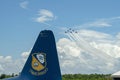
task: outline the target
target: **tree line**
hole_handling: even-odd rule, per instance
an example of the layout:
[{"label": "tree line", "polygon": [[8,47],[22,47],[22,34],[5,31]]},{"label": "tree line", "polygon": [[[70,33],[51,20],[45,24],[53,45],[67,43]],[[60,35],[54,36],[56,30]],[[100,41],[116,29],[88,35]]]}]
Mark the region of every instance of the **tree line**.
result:
[{"label": "tree line", "polygon": [[62,80],[112,80],[111,75],[112,74],[64,74],[66,75],[62,75]]},{"label": "tree line", "polygon": [[0,80],[6,78],[8,78],[18,76],[18,74],[16,74],[12,73],[11,75],[5,74],[1,74],[0,76]]},{"label": "tree line", "polygon": [[[110,76],[112,74],[66,74],[62,75],[62,80],[112,80]],[[8,78],[18,76],[18,74],[16,74],[12,73],[11,75],[3,74],[0,75],[0,80],[6,78]]]}]

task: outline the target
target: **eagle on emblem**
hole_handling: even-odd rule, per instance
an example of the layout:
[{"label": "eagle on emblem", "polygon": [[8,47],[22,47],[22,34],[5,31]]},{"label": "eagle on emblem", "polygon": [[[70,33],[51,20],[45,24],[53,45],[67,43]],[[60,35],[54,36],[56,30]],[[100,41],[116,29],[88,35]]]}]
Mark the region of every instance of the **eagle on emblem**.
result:
[{"label": "eagle on emblem", "polygon": [[32,68],[37,71],[41,71],[41,70],[45,69],[46,65],[46,59],[45,61],[46,57],[44,53],[34,53],[32,56]]}]

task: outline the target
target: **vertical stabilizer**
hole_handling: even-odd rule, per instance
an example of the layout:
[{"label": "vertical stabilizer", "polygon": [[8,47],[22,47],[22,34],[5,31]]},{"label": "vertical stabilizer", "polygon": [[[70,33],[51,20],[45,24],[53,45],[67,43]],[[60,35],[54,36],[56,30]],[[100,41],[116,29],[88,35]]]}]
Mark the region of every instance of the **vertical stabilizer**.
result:
[{"label": "vertical stabilizer", "polygon": [[57,52],[56,47],[55,39],[52,31],[48,30],[44,30],[42,31],[41,31],[38,37],[32,50],[29,56],[23,69],[21,73],[21,76],[26,80],[61,80],[61,74],[59,64]]}]

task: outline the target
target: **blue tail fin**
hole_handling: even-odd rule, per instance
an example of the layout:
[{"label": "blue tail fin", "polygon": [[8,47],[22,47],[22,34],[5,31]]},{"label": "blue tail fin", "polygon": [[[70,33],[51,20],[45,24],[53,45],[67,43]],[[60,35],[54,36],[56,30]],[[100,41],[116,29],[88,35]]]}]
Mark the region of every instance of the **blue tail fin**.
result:
[{"label": "blue tail fin", "polygon": [[61,78],[61,74],[59,64],[58,57],[57,53],[55,40],[54,37],[53,32],[49,30],[43,30],[45,31],[41,31],[35,44],[30,54],[24,67],[22,71],[20,76],[24,77],[25,80],[62,80]]}]

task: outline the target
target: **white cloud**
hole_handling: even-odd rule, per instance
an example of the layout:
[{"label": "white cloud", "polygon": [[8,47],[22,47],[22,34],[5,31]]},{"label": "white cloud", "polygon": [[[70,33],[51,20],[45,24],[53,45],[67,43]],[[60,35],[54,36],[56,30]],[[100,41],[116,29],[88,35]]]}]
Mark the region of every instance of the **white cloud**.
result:
[{"label": "white cloud", "polygon": [[[112,73],[117,71],[120,70],[119,65],[120,67],[120,44],[119,44],[115,41],[119,41],[119,37],[119,33],[115,36],[118,36],[118,37],[115,37],[109,34],[104,33],[91,30],[78,30],[78,33],[76,34],[72,34],[74,33],[67,34],[71,36],[71,38],[74,38],[73,41],[68,38],[62,38],[58,40],[57,44],[57,48],[60,61],[60,65],[61,67],[62,73]],[[13,59],[12,56],[0,56],[0,74],[3,73],[18,73],[21,71],[30,52],[30,51],[26,52],[21,53],[21,57],[18,59]],[[114,41],[113,39],[114,37]]]},{"label": "white cloud", "polygon": [[118,17],[113,17],[106,20],[112,21],[116,20],[120,20],[120,16],[116,16]]},{"label": "white cloud", "polygon": [[[57,42],[58,48],[59,53],[64,53],[64,55],[70,57],[68,56],[77,57],[79,56],[81,51],[82,51],[78,46],[77,47],[75,42],[72,42],[68,39],[64,38],[62,39],[61,39]],[[67,44],[67,45],[66,46],[66,44]],[[64,47],[61,47],[62,46]],[[69,54],[68,55],[68,53],[69,53]]]},{"label": "white cloud", "polygon": [[[111,73],[115,72],[119,70],[120,49],[120,48],[119,44],[115,44],[117,39],[114,36],[104,33],[91,30],[79,30],[77,34],[78,35],[71,33],[67,35],[71,35],[71,39],[72,38],[74,39],[72,40],[66,38],[60,39],[57,43],[58,50],[60,58],[61,67],[62,71],[62,73]],[[112,39],[115,38],[114,40]],[[71,51],[74,50],[76,51]]]},{"label": "white cloud", "polygon": [[54,20],[56,18],[52,12],[48,10],[44,9],[41,9],[38,14],[39,15],[35,20],[36,22],[45,23],[45,22]]},{"label": "white cloud", "polygon": [[6,61],[4,62],[12,62],[12,57],[10,56],[6,56],[4,60]]},{"label": "white cloud", "polygon": [[107,22],[101,21],[97,21],[89,24],[88,25],[92,27],[92,26],[95,27],[93,26],[98,27],[108,27],[113,26]]},{"label": "white cloud", "polygon": [[[80,29],[82,30],[78,30],[79,36],[81,36],[85,38],[90,38],[95,40],[97,39],[101,40],[99,39],[107,39],[108,37],[108,39],[112,38],[112,36],[108,34],[100,32],[94,31],[95,30],[90,30]],[[93,35],[94,35],[94,36],[93,37]]]},{"label": "white cloud", "polygon": [[117,22],[120,22],[120,16],[117,17],[107,18],[96,19],[98,20],[88,22],[80,25],[75,27],[78,27],[76,28],[81,27],[87,28],[94,27],[100,27],[101,28],[106,27],[110,27],[114,25],[116,21]]},{"label": "white cloud", "polygon": [[[102,66],[104,63],[105,64],[102,60],[104,60],[104,58],[101,58],[101,56],[90,53],[88,53],[92,51],[88,51],[90,50],[84,48],[81,46],[77,44],[74,44],[73,46],[73,42],[66,39],[60,39],[58,42],[57,46],[58,46],[59,57],[60,56],[63,56],[61,57],[60,57],[60,61],[61,65],[62,73],[81,73],[79,72],[86,73],[93,73],[96,72],[94,71],[99,72],[101,71],[96,71],[99,67],[100,69],[100,65]],[[90,48],[86,45],[85,44],[86,48]],[[75,50],[73,49],[77,50],[73,52],[72,49]],[[107,65],[107,64],[105,66],[104,64],[104,69]],[[101,59],[101,60],[99,60],[99,56]],[[109,62],[106,60],[105,58],[106,62]],[[94,51],[93,53],[95,53]],[[65,40],[67,41],[64,41]],[[83,49],[85,50],[82,50]]]},{"label": "white cloud", "polygon": [[116,36],[117,39],[120,40],[120,31]]},{"label": "white cloud", "polygon": [[1,66],[3,65],[0,65],[0,72],[3,72],[4,70],[5,69]]},{"label": "white cloud", "polygon": [[20,7],[24,9],[27,9],[29,2],[27,1],[22,2],[20,3]]},{"label": "white cloud", "polygon": [[20,55],[24,58],[27,58],[30,53],[31,52],[24,52]]},{"label": "white cloud", "polygon": [[23,52],[21,55],[23,59],[22,59],[25,63],[30,53],[30,51],[26,52]]},{"label": "white cloud", "polygon": [[12,56],[0,56],[0,74],[4,74],[2,73],[9,74],[16,73],[17,75],[20,71],[21,72],[22,69],[24,64],[25,64],[27,57],[29,53],[30,52],[23,52],[21,55],[21,57],[17,59],[13,59]]},{"label": "white cloud", "polygon": [[4,63],[2,62],[7,63],[12,62],[12,57],[10,56],[5,56],[7,57],[1,56],[0,57],[0,63]]},{"label": "white cloud", "polygon": [[[80,27],[108,27],[112,26],[112,23],[110,21],[104,20],[97,20],[95,21],[86,23],[79,26]],[[77,27],[78,27],[78,26],[77,25]]]}]

